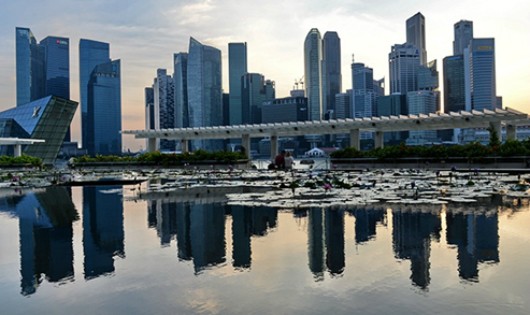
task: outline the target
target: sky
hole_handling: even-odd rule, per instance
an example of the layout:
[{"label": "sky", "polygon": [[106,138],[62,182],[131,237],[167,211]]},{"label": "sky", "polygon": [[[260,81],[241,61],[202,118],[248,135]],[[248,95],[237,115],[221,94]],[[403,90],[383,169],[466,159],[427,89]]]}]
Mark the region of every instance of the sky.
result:
[{"label": "sky", "polygon": [[[374,79],[388,77],[388,57],[391,45],[405,43],[405,20],[420,11],[426,18],[427,60],[437,59],[441,83],[442,79],[442,59],[452,54],[453,25],[462,19],[474,21],[474,37],[495,37],[496,50],[497,94],[503,97],[503,105],[525,112],[530,112],[527,87],[530,83],[530,59],[526,56],[530,48],[530,0],[483,1],[469,0],[452,1],[446,0],[421,1],[411,0],[286,0],[252,1],[230,0],[158,0],[154,1],[136,0],[0,0],[0,111],[14,107],[16,102],[15,55],[15,27],[29,27],[38,41],[48,36],[61,36],[70,38],[70,69],[71,99],[79,101],[79,80],[78,45],[81,38],[110,42],[111,58],[122,60],[122,130],[145,129],[144,88],[152,85],[157,68],[166,68],[171,75],[173,71],[172,60],[173,53],[187,51],[190,35],[204,44],[216,47],[222,51],[224,92],[228,93],[228,42],[247,42],[249,72],[261,73],[267,78],[276,82],[276,97],[285,97],[303,75],[303,45],[305,37],[311,28],[317,27],[323,36],[326,31],[337,31],[341,40],[343,90],[351,88],[351,63],[353,54],[356,62],[362,62],[374,69]],[[145,148],[145,140],[135,140],[132,136],[123,135],[124,149],[138,150]],[[72,140],[80,141],[80,108],[72,122]]]}]

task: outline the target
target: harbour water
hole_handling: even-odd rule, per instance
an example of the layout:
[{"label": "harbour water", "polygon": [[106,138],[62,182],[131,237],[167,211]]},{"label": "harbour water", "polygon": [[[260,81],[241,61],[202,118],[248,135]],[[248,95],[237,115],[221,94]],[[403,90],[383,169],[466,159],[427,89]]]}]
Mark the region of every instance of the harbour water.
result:
[{"label": "harbour water", "polygon": [[232,206],[218,200],[197,195],[177,198],[137,198],[137,186],[106,186],[102,187],[51,187],[29,191],[5,190],[0,191],[0,304],[4,314],[363,314],[527,314],[530,309],[530,211],[527,199],[507,199],[497,196],[478,204],[418,205],[376,204],[365,206],[338,208],[277,209],[268,207]]}]

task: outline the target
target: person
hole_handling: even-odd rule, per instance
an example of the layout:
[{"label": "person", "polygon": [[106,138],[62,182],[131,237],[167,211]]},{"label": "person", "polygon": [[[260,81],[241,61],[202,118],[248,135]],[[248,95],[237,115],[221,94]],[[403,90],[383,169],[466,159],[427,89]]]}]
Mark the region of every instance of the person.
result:
[{"label": "person", "polygon": [[290,170],[294,169],[293,168],[294,162],[294,158],[292,156],[291,152],[287,152],[285,157],[284,159],[285,169]]},{"label": "person", "polygon": [[284,169],[285,167],[285,156],[286,152],[283,150],[282,149],[281,153],[276,156],[274,162],[277,170],[278,169]]}]

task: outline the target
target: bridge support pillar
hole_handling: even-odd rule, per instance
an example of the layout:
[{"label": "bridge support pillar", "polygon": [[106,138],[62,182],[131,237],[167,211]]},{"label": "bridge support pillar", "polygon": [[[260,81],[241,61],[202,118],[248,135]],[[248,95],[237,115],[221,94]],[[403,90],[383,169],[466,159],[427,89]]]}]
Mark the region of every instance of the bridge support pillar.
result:
[{"label": "bridge support pillar", "polygon": [[384,132],[382,131],[375,131],[374,136],[374,147],[377,148],[383,148],[384,144]]},{"label": "bridge support pillar", "polygon": [[278,153],[278,137],[275,135],[271,135],[270,139],[271,149],[271,159],[274,160],[274,159]]},{"label": "bridge support pillar", "polygon": [[245,154],[246,158],[249,159],[251,158],[251,148],[250,135],[248,134],[243,134],[242,136],[242,140],[241,144]]},{"label": "bridge support pillar", "polygon": [[180,142],[181,148],[181,152],[184,153],[188,153],[189,151],[189,141],[185,139],[181,139]]},{"label": "bridge support pillar", "polygon": [[506,125],[506,139],[509,140],[516,140],[516,126],[514,125]]},{"label": "bridge support pillar", "polygon": [[157,149],[157,139],[155,138],[148,138],[147,141],[147,152],[155,152]]},{"label": "bridge support pillar", "polygon": [[499,141],[502,141],[501,126],[501,122],[490,122],[489,124],[489,128],[490,136],[492,132],[495,131]]},{"label": "bridge support pillar", "polygon": [[21,144],[16,144],[14,148],[14,156],[17,157],[18,157],[22,155],[22,148]]},{"label": "bridge support pillar", "polygon": [[360,150],[360,130],[358,129],[353,129],[351,130],[350,131],[350,146],[358,150]]}]

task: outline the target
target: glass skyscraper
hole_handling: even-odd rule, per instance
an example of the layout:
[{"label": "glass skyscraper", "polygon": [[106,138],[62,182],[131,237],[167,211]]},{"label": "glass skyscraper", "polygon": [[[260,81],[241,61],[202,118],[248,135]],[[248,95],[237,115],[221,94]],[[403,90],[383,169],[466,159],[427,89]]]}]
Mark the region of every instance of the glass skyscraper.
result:
[{"label": "glass skyscraper", "polygon": [[322,80],[323,102],[323,108],[326,113],[331,111],[335,112],[336,108],[335,101],[336,94],[341,93],[342,87],[341,64],[341,42],[337,32],[329,32],[329,31],[324,34],[322,45]]},{"label": "glass skyscraper", "polygon": [[454,32],[453,51],[453,55],[461,55],[464,53],[464,49],[468,47],[470,42],[473,38],[473,22],[471,21],[462,20],[454,24]]},{"label": "glass skyscraper", "polygon": [[416,91],[418,88],[417,75],[420,64],[420,53],[418,48],[411,44],[397,44],[392,46],[389,56],[390,80],[390,94],[398,93],[405,94],[410,91]]},{"label": "glass skyscraper", "polygon": [[262,108],[263,102],[273,100],[275,97],[275,92],[274,81],[266,80],[262,74],[254,73],[247,73],[241,77],[241,86],[242,90],[241,94],[242,112],[242,124],[257,124],[262,123]]},{"label": "glass skyscraper", "polygon": [[352,99],[353,117],[357,118],[374,116],[375,112],[375,99],[373,85],[374,82],[373,77],[373,69],[365,66],[365,63],[352,63],[353,95]]},{"label": "glass skyscraper", "polygon": [[420,60],[420,65],[426,65],[427,63],[426,41],[425,22],[425,18],[419,11],[418,13],[406,20],[406,35],[407,43],[415,46],[419,50]]},{"label": "glass skyscraper", "polygon": [[[187,79],[188,91],[188,98],[189,120],[190,127],[196,127],[217,126],[221,125],[223,120],[222,113],[222,76],[221,51],[213,47],[202,44],[194,38],[190,38],[189,46],[188,65]],[[219,140],[194,140],[192,143],[192,149],[202,149],[210,151],[218,151],[223,149],[223,141]]]},{"label": "glass skyscraper", "polygon": [[175,117],[175,128],[185,128],[189,127],[188,112],[187,72],[188,57],[188,53],[180,53],[174,54],[174,70],[173,74],[174,88],[174,95]]},{"label": "glass skyscraper", "polygon": [[87,129],[88,133],[86,137],[87,141],[85,147],[90,155],[100,154],[105,155],[114,154],[118,155],[122,153],[121,125],[121,78],[120,59],[97,65],[92,72],[88,83],[87,108],[87,121],[88,125]]},{"label": "glass skyscraper", "polygon": [[247,67],[247,43],[228,43],[229,65],[229,125],[238,125],[242,124],[243,118],[243,112],[241,96],[242,91],[241,80],[242,76],[248,72]]},{"label": "glass skyscraper", "polygon": [[[174,91],[173,80],[171,76],[167,74],[167,69],[157,69],[157,76],[154,81],[153,87],[154,97],[154,129],[171,129],[175,128],[175,120]],[[175,151],[175,141],[172,140],[160,139],[159,148],[162,151]]]},{"label": "glass skyscraper", "polygon": [[481,110],[485,109],[494,110],[496,107],[497,96],[496,95],[496,81],[495,58],[495,43],[494,38],[473,38],[468,48],[464,50],[464,69],[469,78],[469,84],[466,84],[466,108],[477,110]]},{"label": "glass skyscraper", "polygon": [[[69,39],[62,37],[48,36],[38,43],[36,39],[29,28],[23,28],[17,27],[15,31],[16,39],[16,58],[17,92],[17,105],[21,105],[51,95],[70,100],[69,50]],[[69,128],[64,140],[70,142],[70,132]]]},{"label": "glass skyscraper", "polygon": [[322,74],[321,64],[322,56],[322,42],[320,33],[318,29],[314,28],[310,30],[305,39],[304,46],[304,73],[306,97],[308,98],[308,120],[321,120],[323,116],[322,105],[322,86],[321,82]]},{"label": "glass skyscraper", "polygon": [[90,80],[92,72],[98,65],[110,62],[110,52],[108,43],[85,39],[81,39],[79,43],[79,50],[80,92],[81,118],[81,128],[82,143],[85,148],[88,142],[88,134],[93,131],[89,129],[88,118],[88,83]]}]

